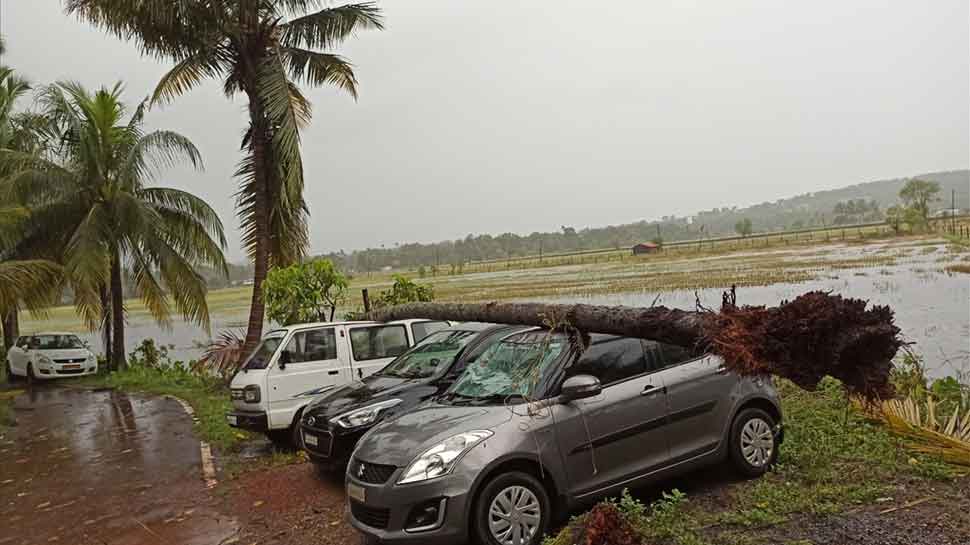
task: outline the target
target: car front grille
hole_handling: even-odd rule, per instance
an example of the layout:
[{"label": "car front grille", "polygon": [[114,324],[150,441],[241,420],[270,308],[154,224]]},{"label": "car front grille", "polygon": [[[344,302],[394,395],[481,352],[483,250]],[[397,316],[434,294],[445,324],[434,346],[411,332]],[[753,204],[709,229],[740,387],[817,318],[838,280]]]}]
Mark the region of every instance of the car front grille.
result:
[{"label": "car front grille", "polygon": [[77,369],[66,369],[56,370],[57,375],[58,374],[64,374],[69,375],[80,374],[85,372],[85,369],[81,368]]},{"label": "car front grille", "polygon": [[369,463],[356,459],[354,459],[349,470],[350,475],[362,482],[370,484],[385,484],[396,470],[396,466]]},{"label": "car front grille", "polygon": [[84,363],[86,360],[86,358],[76,358],[72,359],[54,359],[53,362],[60,364],[69,364]]},{"label": "car front grille", "polygon": [[385,508],[370,507],[351,500],[350,504],[352,516],[357,520],[362,523],[373,528],[382,529],[386,529],[388,525],[390,516],[390,510]]}]

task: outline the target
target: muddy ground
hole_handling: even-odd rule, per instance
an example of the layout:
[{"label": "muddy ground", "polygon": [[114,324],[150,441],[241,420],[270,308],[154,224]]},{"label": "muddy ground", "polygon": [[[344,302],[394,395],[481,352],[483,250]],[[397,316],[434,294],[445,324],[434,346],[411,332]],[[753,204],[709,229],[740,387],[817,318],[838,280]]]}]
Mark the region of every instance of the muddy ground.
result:
[{"label": "muddy ground", "polygon": [[[316,545],[357,544],[360,538],[345,521],[343,488],[341,477],[320,478],[308,462],[251,470],[208,489],[202,478],[199,444],[192,434],[192,421],[175,400],[113,392],[41,387],[17,397],[14,406],[18,424],[0,440],[0,545],[26,545],[60,543],[83,545]],[[844,514],[821,517],[796,516],[784,524],[762,528],[712,527],[704,530],[712,543],[789,543],[827,545],[970,545],[970,477],[951,483],[899,482],[893,495],[871,505],[862,505]],[[715,468],[635,493],[644,501],[656,500],[661,490],[675,486],[687,492],[689,499],[713,510],[725,509],[739,482],[721,468]]]}]

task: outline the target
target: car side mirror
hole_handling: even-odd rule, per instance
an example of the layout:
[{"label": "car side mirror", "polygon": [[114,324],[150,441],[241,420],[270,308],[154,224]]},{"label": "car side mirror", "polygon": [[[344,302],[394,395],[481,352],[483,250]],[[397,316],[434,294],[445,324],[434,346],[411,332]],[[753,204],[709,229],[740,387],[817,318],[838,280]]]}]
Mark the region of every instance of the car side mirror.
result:
[{"label": "car side mirror", "polygon": [[290,351],[284,349],[280,354],[278,361],[278,365],[281,370],[285,369],[286,365],[291,364],[291,358]]},{"label": "car side mirror", "polygon": [[599,380],[595,377],[590,375],[576,375],[565,380],[562,386],[560,397],[561,403],[568,403],[576,400],[588,398],[599,395],[602,391],[602,387]]}]

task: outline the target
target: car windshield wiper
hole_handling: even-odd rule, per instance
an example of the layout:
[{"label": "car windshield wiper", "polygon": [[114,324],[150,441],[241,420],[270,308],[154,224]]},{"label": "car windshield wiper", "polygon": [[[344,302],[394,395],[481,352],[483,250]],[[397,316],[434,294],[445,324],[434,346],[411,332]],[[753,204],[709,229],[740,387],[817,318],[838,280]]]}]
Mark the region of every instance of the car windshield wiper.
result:
[{"label": "car windshield wiper", "polygon": [[508,394],[491,394],[484,396],[474,398],[474,403],[487,404],[503,404],[524,399],[523,395],[516,393],[512,393]]}]

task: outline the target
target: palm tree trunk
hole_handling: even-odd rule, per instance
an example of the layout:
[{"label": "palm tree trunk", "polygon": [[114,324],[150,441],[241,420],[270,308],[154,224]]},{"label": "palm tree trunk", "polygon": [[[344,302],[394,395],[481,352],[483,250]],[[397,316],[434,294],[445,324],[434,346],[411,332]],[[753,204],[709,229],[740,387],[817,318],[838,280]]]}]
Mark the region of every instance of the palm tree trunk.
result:
[{"label": "palm tree trunk", "polygon": [[3,329],[3,339],[5,350],[9,351],[11,347],[15,344],[16,340],[19,335],[19,319],[17,310],[13,308],[7,315],[3,317],[2,323]]},{"label": "palm tree trunk", "polygon": [[120,257],[117,248],[112,257],[110,281],[110,295],[111,299],[113,340],[111,366],[112,370],[122,370],[126,367],[124,330],[125,326],[123,299],[122,274]]},{"label": "palm tree trunk", "polygon": [[110,366],[113,362],[112,329],[112,324],[111,299],[109,293],[108,285],[102,285],[100,289],[100,298],[102,310],[102,319],[101,323],[102,329],[102,340],[105,360]]},{"label": "palm tree trunk", "polygon": [[255,243],[253,289],[246,337],[241,356],[244,358],[254,351],[261,338],[265,312],[261,286],[267,275],[269,263],[269,220],[268,179],[270,175],[267,168],[267,136],[265,130],[265,120],[256,96],[250,95],[250,109],[253,131],[252,139],[255,183],[256,189],[253,205],[253,214]]}]

